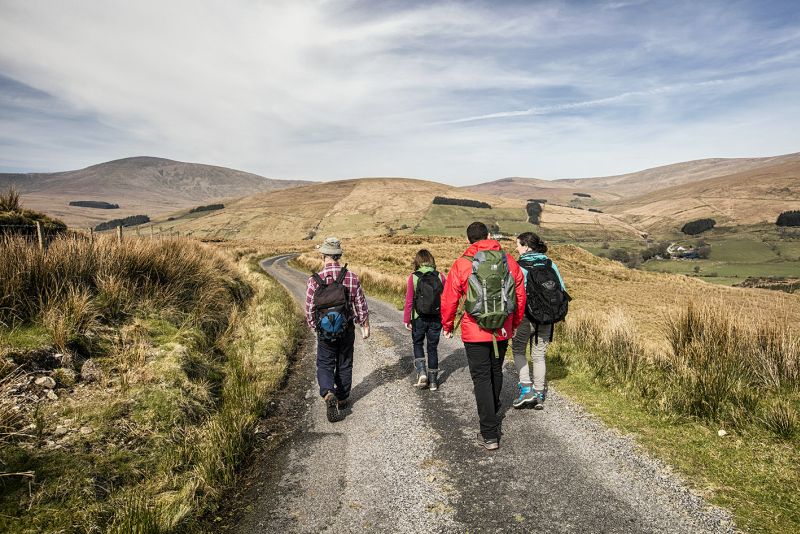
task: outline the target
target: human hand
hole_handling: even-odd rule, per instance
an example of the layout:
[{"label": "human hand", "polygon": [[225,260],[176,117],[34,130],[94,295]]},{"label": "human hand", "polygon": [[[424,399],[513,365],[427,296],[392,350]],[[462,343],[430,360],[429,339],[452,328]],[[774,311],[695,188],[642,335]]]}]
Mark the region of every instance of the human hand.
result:
[{"label": "human hand", "polygon": [[452,339],[453,337],[453,332],[451,331],[443,331],[444,336],[449,339]]},{"label": "human hand", "polygon": [[412,325],[409,323],[405,323],[405,328],[410,331],[412,330]]},{"label": "human hand", "polygon": [[361,329],[362,333],[362,339],[366,339],[369,338],[370,334],[370,328],[369,324],[364,324],[366,325],[362,325]]}]

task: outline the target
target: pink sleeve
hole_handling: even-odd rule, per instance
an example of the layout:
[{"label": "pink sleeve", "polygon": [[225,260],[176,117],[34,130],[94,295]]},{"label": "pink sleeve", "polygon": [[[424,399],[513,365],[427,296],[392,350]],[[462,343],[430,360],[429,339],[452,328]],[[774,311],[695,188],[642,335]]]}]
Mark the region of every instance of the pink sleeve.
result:
[{"label": "pink sleeve", "polygon": [[413,274],[409,276],[407,284],[407,291],[405,300],[404,313],[404,317],[403,321],[405,325],[411,323],[412,311],[413,299],[414,293]]}]

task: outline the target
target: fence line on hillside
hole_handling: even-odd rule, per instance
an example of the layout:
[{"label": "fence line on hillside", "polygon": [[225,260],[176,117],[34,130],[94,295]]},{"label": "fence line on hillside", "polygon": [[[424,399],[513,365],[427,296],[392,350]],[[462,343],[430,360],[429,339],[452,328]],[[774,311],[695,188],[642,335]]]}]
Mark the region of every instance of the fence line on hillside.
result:
[{"label": "fence line on hillside", "polygon": [[81,235],[93,243],[96,235],[115,235],[117,242],[121,243],[126,235],[131,236],[135,231],[135,238],[159,238],[163,239],[191,235],[180,231],[172,227],[166,228],[150,225],[143,231],[142,226],[128,227],[132,230],[125,231],[122,225],[110,230],[98,231],[91,227],[66,227],[49,223],[42,223],[36,220],[34,223],[24,224],[0,224],[0,239],[7,236],[20,236],[33,239],[41,250],[46,250],[50,242],[54,239],[67,236],[77,237]]}]

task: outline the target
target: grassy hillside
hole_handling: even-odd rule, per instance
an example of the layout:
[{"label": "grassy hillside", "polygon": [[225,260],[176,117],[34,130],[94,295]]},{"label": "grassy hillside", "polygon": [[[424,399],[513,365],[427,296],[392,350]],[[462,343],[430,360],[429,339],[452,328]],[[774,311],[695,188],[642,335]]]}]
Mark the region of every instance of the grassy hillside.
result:
[{"label": "grassy hillside", "polygon": [[800,158],[789,161],[763,166],[751,170],[662,189],[651,193],[629,198],[605,207],[606,211],[614,213],[635,226],[654,232],[674,231],[687,221],[703,218],[714,218],[719,225],[731,226],[764,223],[773,224],[782,211],[800,208]]},{"label": "grassy hillside", "polygon": [[[400,178],[370,178],[366,179],[338,181],[246,197],[229,203],[220,212],[195,214],[183,213],[173,215],[174,220],[157,222],[154,231],[175,231],[204,238],[298,240],[311,236],[332,235],[348,237],[393,234],[462,235],[467,225],[476,220],[499,224],[501,233],[512,234],[534,229],[533,225],[526,222],[525,201],[478,195],[438,183]],[[567,238],[575,234],[584,234],[602,239],[639,237],[636,229],[611,215],[564,207],[546,205],[542,218],[542,228]],[[492,209],[432,204],[435,196],[480,200],[490,204]]]},{"label": "grassy hillside", "polygon": [[294,303],[278,283],[252,271],[255,266],[242,252],[230,257],[186,239],[126,240],[120,246],[112,239],[98,239],[93,246],[81,239],[58,239],[44,252],[22,240],[0,240],[0,251],[5,259],[0,270],[0,529],[4,532],[64,532],[159,533],[189,526],[197,515],[214,508],[222,490],[233,482],[235,466],[246,456],[254,428],[268,396],[281,381],[301,326]]},{"label": "grassy hillside", "polygon": [[52,173],[0,174],[0,189],[14,184],[24,194],[30,207],[60,218],[70,225],[88,227],[103,222],[110,214],[91,208],[68,206],[69,202],[80,200],[106,201],[121,206],[113,213],[114,218],[137,214],[158,215],[219,200],[302,185],[309,182],[268,179],[251,173],[215,166],[180,162],[161,158],[132,157],[94,165],[80,170]]},{"label": "grassy hillside", "polygon": [[673,164],[620,175],[604,177],[571,179],[543,180],[528,178],[507,178],[464,188],[479,193],[516,198],[545,198],[552,202],[565,204],[575,199],[575,192],[591,193],[593,201],[586,205],[604,205],[613,201],[642,195],[670,187],[690,184],[714,178],[732,175],[778,165],[800,163],[800,152],[775,157],[726,159],[721,158],[698,160]]}]

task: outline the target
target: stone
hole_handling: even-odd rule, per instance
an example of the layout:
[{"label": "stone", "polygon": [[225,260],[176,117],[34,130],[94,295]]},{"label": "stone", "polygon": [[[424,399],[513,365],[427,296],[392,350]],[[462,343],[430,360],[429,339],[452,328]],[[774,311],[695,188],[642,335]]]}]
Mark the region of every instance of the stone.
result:
[{"label": "stone", "polygon": [[35,384],[44,388],[53,389],[56,385],[56,381],[51,377],[47,376],[43,376],[35,379]]},{"label": "stone", "polygon": [[90,359],[85,361],[81,368],[80,374],[82,379],[87,382],[100,381],[103,377],[103,371],[101,367],[93,360]]},{"label": "stone", "polygon": [[57,425],[55,430],[54,433],[55,436],[61,436],[66,435],[69,431],[67,427],[61,425]]},{"label": "stone", "polygon": [[58,399],[59,397],[51,390],[47,390],[46,394],[47,398],[53,401],[59,400]]},{"label": "stone", "polygon": [[82,426],[79,430],[80,433],[84,435],[92,434],[93,430],[91,427],[87,426]]},{"label": "stone", "polygon": [[723,437],[727,435],[727,432],[723,429],[719,429],[718,431],[718,435],[719,437]]},{"label": "stone", "polygon": [[59,387],[63,387],[68,388],[74,386],[76,381],[76,375],[75,371],[70,368],[59,368],[54,371],[53,375]]},{"label": "stone", "polygon": [[60,364],[61,368],[72,370],[74,366],[74,359],[72,355],[67,353],[57,353],[54,357]]}]

